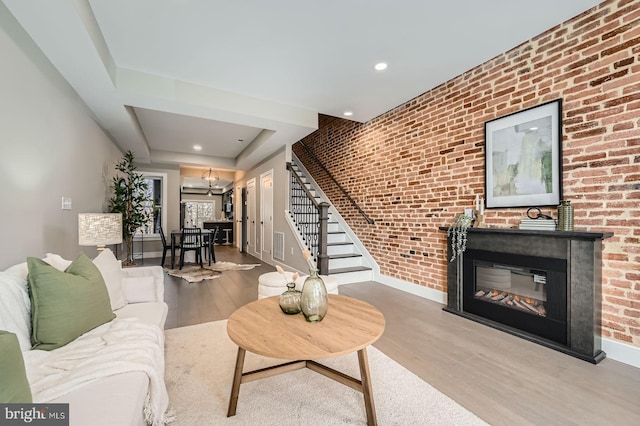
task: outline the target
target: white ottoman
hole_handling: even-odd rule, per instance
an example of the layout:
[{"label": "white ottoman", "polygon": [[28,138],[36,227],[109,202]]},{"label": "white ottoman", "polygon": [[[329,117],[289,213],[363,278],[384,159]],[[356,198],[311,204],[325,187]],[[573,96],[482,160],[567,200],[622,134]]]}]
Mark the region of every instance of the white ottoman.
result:
[{"label": "white ottoman", "polygon": [[284,271],[285,276],[284,276],[278,272],[271,272],[263,274],[259,276],[258,295],[258,299],[279,295],[288,289],[287,288],[286,284],[291,281],[293,274],[292,272]]},{"label": "white ottoman", "polygon": [[[320,275],[325,285],[328,294],[338,294],[338,284],[337,279],[329,276],[324,275]],[[296,281],[296,289],[301,291],[305,281],[308,275],[301,275]]]},{"label": "white ottoman", "polygon": [[[277,272],[266,273],[259,276],[258,295],[258,299],[274,296],[278,296],[287,290],[286,284],[291,281],[293,274],[292,272],[285,271],[285,276]],[[321,277],[326,286],[328,294],[338,294],[338,284],[337,279],[329,276],[322,275]],[[296,281],[296,289],[301,291],[304,283],[308,275],[302,275]]]}]

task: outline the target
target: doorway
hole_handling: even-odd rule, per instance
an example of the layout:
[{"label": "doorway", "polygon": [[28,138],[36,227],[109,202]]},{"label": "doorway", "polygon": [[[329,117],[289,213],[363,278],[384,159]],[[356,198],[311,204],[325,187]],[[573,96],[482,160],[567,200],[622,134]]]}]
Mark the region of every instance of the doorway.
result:
[{"label": "doorway", "polygon": [[260,176],[261,188],[260,225],[261,225],[262,257],[261,259],[267,258],[268,260],[272,260],[272,246],[273,224],[273,170],[270,170]]},{"label": "doorway", "polygon": [[247,181],[247,223],[248,227],[247,244],[247,252],[255,257],[260,258],[259,245],[259,241],[257,241],[257,232],[256,203],[256,181],[255,178]]},{"label": "doorway", "polygon": [[237,200],[236,203],[236,208],[239,213],[236,220],[236,225],[238,236],[239,236],[236,240],[236,244],[241,253],[246,253],[247,251],[247,193],[246,188],[239,186],[237,188],[237,193],[240,194],[239,205]]}]

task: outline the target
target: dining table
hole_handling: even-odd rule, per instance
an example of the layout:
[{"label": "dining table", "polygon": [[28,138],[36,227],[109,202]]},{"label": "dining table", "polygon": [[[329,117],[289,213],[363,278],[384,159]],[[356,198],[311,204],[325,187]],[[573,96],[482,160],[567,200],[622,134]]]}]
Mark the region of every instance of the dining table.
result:
[{"label": "dining table", "polygon": [[[203,241],[207,242],[208,254],[208,264],[210,267],[212,259],[214,263],[216,262],[215,258],[214,245],[215,229],[202,229],[202,235]],[[174,267],[175,257],[175,249],[179,246],[175,243],[177,239],[179,241],[182,235],[182,229],[178,230],[172,230],[170,235],[171,255],[171,269],[175,268]]]}]

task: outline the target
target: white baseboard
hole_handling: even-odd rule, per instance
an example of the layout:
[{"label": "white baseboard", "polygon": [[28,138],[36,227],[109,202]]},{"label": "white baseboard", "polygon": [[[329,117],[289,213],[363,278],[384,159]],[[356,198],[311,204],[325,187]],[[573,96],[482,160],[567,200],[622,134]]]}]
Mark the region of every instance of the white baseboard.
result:
[{"label": "white baseboard", "polygon": [[602,349],[606,354],[608,358],[630,365],[635,367],[640,368],[640,348],[619,342],[604,338],[602,338]]},{"label": "white baseboard", "polygon": [[446,304],[446,293],[418,285],[394,278],[378,274],[374,278],[375,281],[383,284],[426,299],[431,300],[444,305]]},{"label": "white baseboard", "polygon": [[[383,284],[414,295],[446,305],[446,293],[424,287],[401,280],[386,276],[379,275],[375,277],[375,281]],[[640,368],[640,348],[608,339],[602,338],[602,349],[606,354],[608,358],[635,367]]]}]

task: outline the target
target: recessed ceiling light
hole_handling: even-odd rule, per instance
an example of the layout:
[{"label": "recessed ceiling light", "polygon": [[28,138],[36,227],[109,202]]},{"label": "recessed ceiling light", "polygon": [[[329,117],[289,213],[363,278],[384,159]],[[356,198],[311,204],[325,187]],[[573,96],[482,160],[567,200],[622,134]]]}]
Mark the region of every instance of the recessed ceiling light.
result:
[{"label": "recessed ceiling light", "polygon": [[202,146],[201,145],[197,145],[197,144],[193,146],[193,149],[196,151],[200,151],[202,150]]},{"label": "recessed ceiling light", "polygon": [[351,111],[346,111],[342,114],[345,116],[349,116],[348,117],[353,115],[353,112]]},{"label": "recessed ceiling light", "polygon": [[381,62],[379,63],[378,63],[374,66],[375,70],[380,71],[384,70],[388,67],[387,63]]}]

